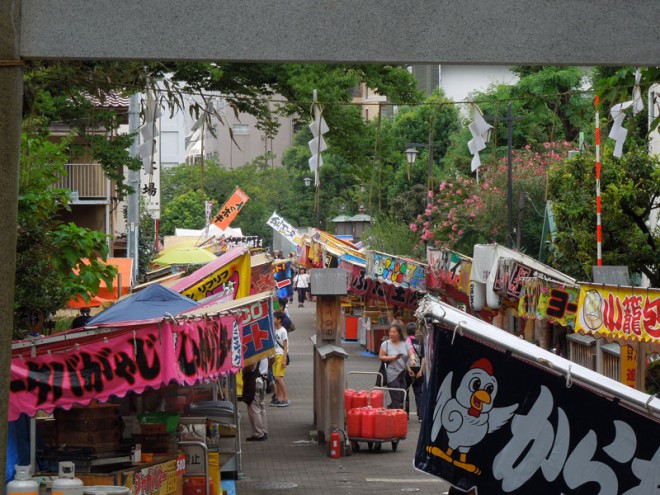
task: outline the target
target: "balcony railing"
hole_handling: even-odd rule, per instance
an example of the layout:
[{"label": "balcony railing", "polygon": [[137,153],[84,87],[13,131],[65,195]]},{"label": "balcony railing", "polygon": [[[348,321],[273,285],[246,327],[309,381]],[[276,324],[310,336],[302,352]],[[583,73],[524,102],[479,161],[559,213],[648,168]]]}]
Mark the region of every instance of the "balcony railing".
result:
[{"label": "balcony railing", "polygon": [[72,190],[72,199],[76,197],[81,200],[100,199],[106,199],[108,191],[108,181],[100,164],[66,164],[67,176],[63,178],[55,184],[55,187],[66,188]]}]

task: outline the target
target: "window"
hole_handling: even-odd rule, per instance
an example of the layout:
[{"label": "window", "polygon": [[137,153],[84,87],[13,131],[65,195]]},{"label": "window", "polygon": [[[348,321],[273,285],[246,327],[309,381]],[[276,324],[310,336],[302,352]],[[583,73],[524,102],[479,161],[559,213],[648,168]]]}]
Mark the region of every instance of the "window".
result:
[{"label": "window", "polygon": [[249,125],[247,124],[233,124],[232,129],[233,129],[233,133],[235,136],[242,135],[249,135]]}]

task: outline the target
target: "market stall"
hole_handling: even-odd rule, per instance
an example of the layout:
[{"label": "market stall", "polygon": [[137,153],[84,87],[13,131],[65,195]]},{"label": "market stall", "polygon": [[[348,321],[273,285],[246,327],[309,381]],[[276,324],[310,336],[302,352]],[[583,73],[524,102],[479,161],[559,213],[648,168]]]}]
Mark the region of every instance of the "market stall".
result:
[{"label": "market stall", "polygon": [[[185,463],[178,424],[189,422],[186,417],[199,418],[206,429],[200,438],[216,458],[217,470],[234,477],[240,473],[240,434],[235,375],[243,366],[243,355],[249,361],[273,352],[271,293],[262,293],[242,299],[199,308],[195,302],[163,287],[152,286],[99,314],[95,325],[84,329],[32,340],[15,342],[13,347],[10,408],[11,422],[26,416],[35,418],[41,438],[38,449],[33,449],[34,469],[46,473],[53,472],[60,460],[74,460],[78,471],[77,476],[88,484],[119,484],[130,487],[139,495],[181,493]],[[141,308],[144,315],[154,310],[154,304],[161,307],[161,317],[125,320]],[[163,317],[164,307],[175,313]],[[151,294],[156,301],[143,301]]]}]

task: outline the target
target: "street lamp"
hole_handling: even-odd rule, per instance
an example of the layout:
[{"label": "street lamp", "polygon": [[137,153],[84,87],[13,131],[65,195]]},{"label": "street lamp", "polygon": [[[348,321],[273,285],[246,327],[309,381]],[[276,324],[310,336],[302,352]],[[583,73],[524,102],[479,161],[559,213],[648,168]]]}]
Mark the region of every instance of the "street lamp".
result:
[{"label": "street lamp", "polygon": [[309,177],[304,177],[303,179],[304,185],[305,187],[309,187],[311,184],[312,179]]},{"label": "street lamp", "polygon": [[411,165],[415,163],[417,155],[419,153],[417,149],[413,147],[409,148],[405,151],[408,165]]}]

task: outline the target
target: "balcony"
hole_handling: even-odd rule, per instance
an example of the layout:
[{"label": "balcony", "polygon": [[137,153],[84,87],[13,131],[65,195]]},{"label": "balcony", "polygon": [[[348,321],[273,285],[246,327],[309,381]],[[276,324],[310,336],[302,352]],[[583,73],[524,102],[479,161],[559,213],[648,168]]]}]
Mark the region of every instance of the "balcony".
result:
[{"label": "balcony", "polygon": [[109,186],[109,182],[100,164],[66,164],[67,176],[63,178],[55,184],[55,187],[70,189],[72,193],[71,196],[71,204],[106,204],[108,200]]}]

